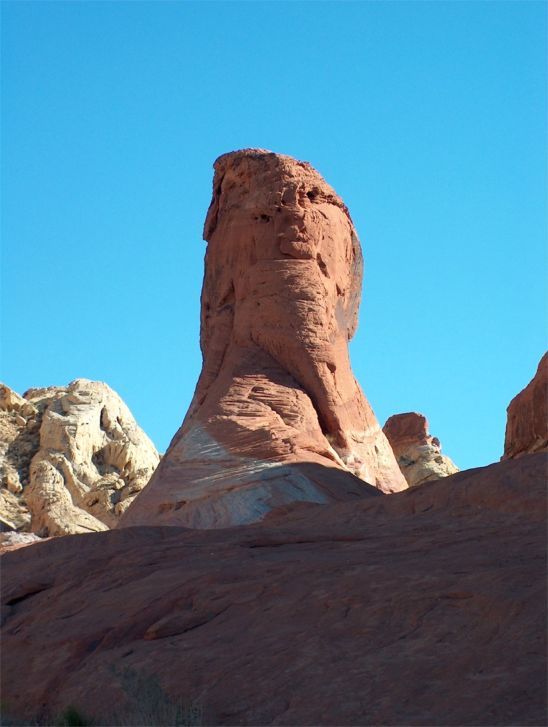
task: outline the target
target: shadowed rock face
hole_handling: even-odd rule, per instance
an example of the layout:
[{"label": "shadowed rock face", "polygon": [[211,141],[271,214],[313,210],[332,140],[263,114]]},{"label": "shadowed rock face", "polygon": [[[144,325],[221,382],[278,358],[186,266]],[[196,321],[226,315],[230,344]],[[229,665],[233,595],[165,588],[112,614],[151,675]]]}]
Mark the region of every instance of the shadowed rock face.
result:
[{"label": "shadowed rock face", "polygon": [[441,444],[438,438],[430,435],[428,429],[428,421],[424,415],[414,412],[392,415],[384,425],[383,430],[388,439],[403,475],[410,487],[420,485],[428,481],[439,479],[457,473],[458,469],[449,457],[441,453]]},{"label": "shadowed rock face", "polygon": [[[185,704],[197,699],[204,707],[203,725],[468,725],[544,725],[546,708],[546,554],[545,491],[546,455],[541,453],[465,472],[388,497],[381,496],[324,506],[297,504],[257,525],[223,530],[198,531],[171,527],[139,527],[54,539],[3,555],[2,710],[22,720],[14,724],[56,724],[46,718],[72,705],[95,725],[176,724],[172,722],[121,719],[139,699],[150,715],[151,705],[137,689],[156,680],[173,701]],[[133,688],[124,681],[133,674]]]},{"label": "shadowed rock face", "polygon": [[386,439],[350,368],[348,344],[356,329],[362,277],[362,258],[358,238],[344,203],[309,164],[261,150],[246,150],[221,156],[215,164],[212,202],[205,221],[204,237],[208,242],[201,306],[201,340],[203,367],[189,411],[152,481],[123,517],[121,525],[144,523],[182,524],[194,527],[226,526],[258,520],[274,507],[295,500],[326,502],[329,498],[318,484],[305,479],[271,477],[271,468],[282,463],[311,462],[346,470],[387,493],[407,488]]},{"label": "shadowed rock face", "polygon": [[507,409],[507,420],[503,459],[508,459],[539,451],[548,451],[548,352],[541,359],[536,374],[529,384],[511,401]]}]

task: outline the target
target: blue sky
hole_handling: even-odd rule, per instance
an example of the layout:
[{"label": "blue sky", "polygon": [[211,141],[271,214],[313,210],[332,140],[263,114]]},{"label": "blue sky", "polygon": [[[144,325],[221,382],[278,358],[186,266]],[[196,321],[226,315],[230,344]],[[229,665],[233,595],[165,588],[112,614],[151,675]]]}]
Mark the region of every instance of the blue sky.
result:
[{"label": "blue sky", "polygon": [[364,250],[365,274],[359,331],[350,348],[354,370],[381,423],[392,413],[414,410],[425,413],[446,451],[462,469],[487,464],[501,457],[507,403],[531,378],[546,344],[546,4],[542,2],[2,2],[2,380],[21,393],[30,386],[62,385],[77,377],[103,380],[117,390],[162,452],[186,413],[200,368],[199,303],[205,246],[200,234],[210,198],[213,160],[223,152],[244,147],[264,147],[310,161],[340,193],[351,211]]}]

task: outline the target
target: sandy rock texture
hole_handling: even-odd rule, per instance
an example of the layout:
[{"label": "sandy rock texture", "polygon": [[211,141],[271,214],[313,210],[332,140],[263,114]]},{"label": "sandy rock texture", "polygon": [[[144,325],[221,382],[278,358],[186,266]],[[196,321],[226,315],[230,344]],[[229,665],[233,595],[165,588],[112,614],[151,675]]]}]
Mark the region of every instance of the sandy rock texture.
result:
[{"label": "sandy rock texture", "polygon": [[0,519],[6,528],[32,532],[47,536],[105,530],[113,526],[135,496],[147,484],[160,459],[152,443],[137,425],[127,407],[116,393],[104,383],[78,379],[66,386],[31,389],[22,397],[4,385],[0,386]]},{"label": "sandy rock texture", "polygon": [[541,359],[534,377],[531,381],[510,403],[507,409],[507,422],[506,427],[503,460],[522,456],[523,454],[548,450],[548,351]]},{"label": "sandy rock texture", "polygon": [[44,719],[72,705],[100,725],[133,724],[117,717],[141,697],[133,685],[156,681],[172,700],[203,705],[203,725],[544,725],[546,704],[546,570],[545,475],[548,457],[542,452],[464,472],[387,497],[382,496],[323,506],[300,503],[258,524],[223,530],[191,530],[175,527],[138,527],[52,540],[2,555],[3,640],[2,697],[8,713]]},{"label": "sandy rock texture", "polygon": [[34,405],[3,384],[0,384],[0,525],[2,530],[7,529],[28,530],[32,517],[21,496],[23,489],[29,483],[29,467],[32,457],[39,448],[39,432],[38,411]]},{"label": "sandy rock texture", "polygon": [[356,330],[362,278],[362,255],[354,226],[343,202],[310,165],[287,156],[252,149],[227,154],[216,160],[212,200],[205,223],[204,238],[208,241],[201,304],[201,343],[203,366],[190,409],[152,481],[127,512],[120,524],[176,524],[194,527],[219,527],[257,521],[273,508],[295,500],[323,502],[331,499],[324,486],[293,472],[292,463],[308,462],[345,470],[387,493],[407,488],[388,443],[351,370],[347,345]]},{"label": "sandy rock texture", "polygon": [[454,474],[460,470],[449,457],[441,453],[441,444],[439,439],[430,435],[428,421],[424,415],[414,412],[392,415],[384,425],[383,430],[392,448],[402,473],[410,487],[420,485],[428,481],[438,479]]}]

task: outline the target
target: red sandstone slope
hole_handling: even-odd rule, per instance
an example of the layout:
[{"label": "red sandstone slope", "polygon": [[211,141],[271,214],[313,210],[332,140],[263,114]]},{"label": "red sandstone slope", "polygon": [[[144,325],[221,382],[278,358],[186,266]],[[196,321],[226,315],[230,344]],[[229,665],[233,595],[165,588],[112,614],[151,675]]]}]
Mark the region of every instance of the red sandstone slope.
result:
[{"label": "red sandstone slope", "polygon": [[247,725],[543,725],[545,716],[545,495],[546,455],[537,454],[466,472],[395,495],[324,506],[299,505],[263,524],[223,530],[198,531],[169,527],[142,527],[57,539],[4,555],[2,699],[15,714],[56,712],[71,703],[87,714],[111,714],[125,699],[120,672],[155,676],[173,698],[201,700],[205,724]]},{"label": "red sandstone slope", "polygon": [[[260,520],[273,508],[298,500],[326,503],[333,499],[325,487],[294,471],[294,463],[309,462],[350,472],[387,493],[407,488],[388,442],[351,370],[347,344],[356,330],[362,278],[362,255],[356,232],[344,203],[310,164],[264,150],[250,149],[223,155],[216,161],[212,200],[203,232],[208,243],[201,303],[201,340],[203,367],[189,412],[150,482],[121,520],[121,525],[179,525],[204,528],[244,524]],[[344,487],[339,489],[338,500],[345,497]]]},{"label": "red sandstone slope", "polygon": [[503,459],[515,458],[527,453],[548,450],[548,351],[541,359],[535,375],[531,381],[510,403],[507,409],[507,420]]}]

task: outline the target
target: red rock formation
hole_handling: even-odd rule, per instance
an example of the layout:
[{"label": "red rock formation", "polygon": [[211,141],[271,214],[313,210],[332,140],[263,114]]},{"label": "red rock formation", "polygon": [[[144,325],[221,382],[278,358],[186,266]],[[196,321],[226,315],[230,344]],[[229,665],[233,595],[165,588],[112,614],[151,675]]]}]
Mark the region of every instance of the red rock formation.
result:
[{"label": "red rock formation", "polygon": [[544,520],[546,455],[542,453],[465,472],[394,495],[320,507],[302,504],[261,524],[224,530],[200,531],[169,527],[141,527],[53,539],[2,556],[3,598],[2,709],[18,718],[41,716],[44,721],[72,705],[98,725],[171,724],[175,721],[130,720],[123,714],[151,707],[146,701],[155,680],[174,701],[202,703],[206,725],[544,725],[546,698],[546,528]]},{"label": "red rock formation", "polygon": [[[246,150],[223,155],[216,161],[212,198],[203,233],[208,242],[201,305],[201,340],[203,367],[189,411],[153,479],[121,519],[121,525],[150,524],[178,524],[193,527],[219,527],[257,521],[274,508],[296,500],[323,502],[333,499],[327,488],[332,468],[347,470],[387,493],[407,487],[384,435],[351,371],[347,344],[356,329],[362,277],[362,259],[358,238],[344,203],[309,164],[263,150]],[[299,462],[317,463],[327,468],[321,482],[311,480],[292,467]],[[341,486],[335,496],[346,499],[345,486]]]},{"label": "red rock formation", "polygon": [[503,460],[518,457],[528,453],[548,450],[548,351],[541,359],[536,374],[532,380],[510,403],[507,409],[507,422],[506,427]]},{"label": "red rock formation", "polygon": [[441,454],[441,443],[436,437],[432,437],[429,433],[428,421],[424,415],[414,412],[392,415],[384,425],[383,430],[391,446],[403,475],[410,487],[420,485],[427,481],[436,480],[458,472],[458,469],[448,456]]}]

